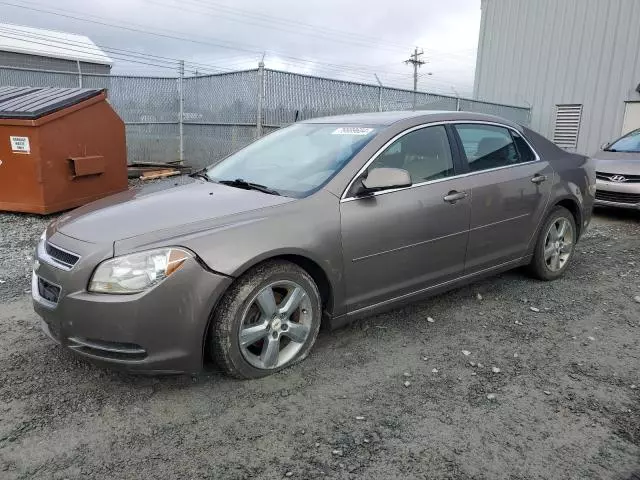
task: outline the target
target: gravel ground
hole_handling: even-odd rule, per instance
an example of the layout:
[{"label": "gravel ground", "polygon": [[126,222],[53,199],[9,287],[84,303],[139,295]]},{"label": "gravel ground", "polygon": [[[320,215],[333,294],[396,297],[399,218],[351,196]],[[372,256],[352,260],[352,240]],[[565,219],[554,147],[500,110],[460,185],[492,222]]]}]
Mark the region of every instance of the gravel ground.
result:
[{"label": "gravel ground", "polygon": [[507,479],[552,478],[631,478],[640,471],[640,304],[633,300],[640,292],[640,215],[601,211],[576,251],[575,261],[564,279],[549,284],[531,280],[516,270],[434,298],[364,320],[337,332],[322,332],[310,357],[299,366],[259,381],[233,381],[213,371],[199,376],[150,377],[132,376],[95,367],[52,344],[38,328],[28,293],[32,246],[50,218],[0,213],[0,479],[149,478],[359,478],[378,479],[401,478]]}]

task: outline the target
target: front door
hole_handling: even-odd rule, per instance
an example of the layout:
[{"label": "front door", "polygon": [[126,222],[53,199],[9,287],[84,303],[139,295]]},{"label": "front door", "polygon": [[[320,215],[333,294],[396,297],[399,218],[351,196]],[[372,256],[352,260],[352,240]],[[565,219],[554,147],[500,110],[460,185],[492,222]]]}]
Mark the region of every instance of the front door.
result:
[{"label": "front door", "polygon": [[454,129],[458,135],[468,164],[469,174],[467,178],[471,181],[471,217],[465,271],[465,275],[477,272],[518,259],[525,255],[528,246],[542,218],[549,198],[554,173],[548,162],[540,160],[517,131],[502,126],[483,124],[455,124]]},{"label": "front door", "polygon": [[378,167],[402,168],[409,172],[413,183],[410,187],[379,192],[372,196],[347,198],[341,202],[341,214],[347,307],[350,312],[387,301],[457,277],[463,272],[470,213],[470,199],[461,182],[454,177],[458,172],[454,165],[448,134],[443,125],[412,129],[393,143],[370,163],[368,170]]}]

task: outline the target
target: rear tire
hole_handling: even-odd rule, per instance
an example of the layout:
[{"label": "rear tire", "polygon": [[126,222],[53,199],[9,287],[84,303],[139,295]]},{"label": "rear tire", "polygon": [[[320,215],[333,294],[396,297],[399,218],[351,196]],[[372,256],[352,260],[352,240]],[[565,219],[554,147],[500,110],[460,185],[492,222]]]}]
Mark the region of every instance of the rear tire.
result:
[{"label": "rear tire", "polygon": [[253,268],[237,279],[224,295],[214,313],[208,346],[211,357],[226,374],[241,379],[247,379],[264,377],[302,361],[307,357],[317,337],[321,322],[321,301],[318,289],[310,275],[298,265],[284,261],[268,261]]},{"label": "rear tire", "polygon": [[529,266],[529,271],[532,276],[541,280],[548,281],[554,280],[563,276],[573,257],[577,236],[576,222],[571,212],[562,206],[556,206],[549,215],[539,233],[532,260]]}]

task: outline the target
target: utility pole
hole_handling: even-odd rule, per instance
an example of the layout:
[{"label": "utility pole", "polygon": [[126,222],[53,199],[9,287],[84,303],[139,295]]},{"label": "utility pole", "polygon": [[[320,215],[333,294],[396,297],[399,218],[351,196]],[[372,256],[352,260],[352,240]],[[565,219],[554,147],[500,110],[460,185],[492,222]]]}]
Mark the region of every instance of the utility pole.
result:
[{"label": "utility pole", "polygon": [[416,107],[417,91],[418,71],[418,68],[427,63],[419,58],[424,54],[424,50],[418,50],[418,47],[415,47],[414,52],[410,56],[404,63],[413,65],[413,71],[414,69],[413,78],[413,89],[414,93],[413,100],[413,111]]},{"label": "utility pole", "polygon": [[185,68],[185,64],[184,60],[180,60],[179,65],[179,77],[178,81],[179,97],[179,159],[181,165],[184,161],[184,84]]},{"label": "utility pole", "polygon": [[256,138],[261,138],[263,131],[263,111],[265,96],[264,85],[265,80],[264,78],[265,74],[264,69],[265,66],[264,61],[265,55],[264,53],[258,65],[258,73],[257,71],[258,79],[257,113],[256,124]]}]

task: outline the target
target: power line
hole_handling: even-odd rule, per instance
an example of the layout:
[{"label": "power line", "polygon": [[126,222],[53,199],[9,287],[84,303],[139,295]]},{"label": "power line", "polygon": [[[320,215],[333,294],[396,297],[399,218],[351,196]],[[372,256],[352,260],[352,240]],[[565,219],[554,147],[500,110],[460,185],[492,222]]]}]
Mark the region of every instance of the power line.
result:
[{"label": "power line", "polygon": [[[101,18],[94,15],[87,15],[67,10],[68,13],[60,13],[62,9],[55,11],[31,7],[0,0],[1,4],[63,17],[72,19],[154,36],[198,44],[251,53],[251,57],[264,53],[264,49],[223,41],[213,42],[209,40],[203,40],[185,37],[175,32],[167,33],[149,30],[130,22],[121,22],[115,24],[99,20],[93,20],[87,17]],[[296,68],[310,69],[331,72],[331,74],[349,78],[353,81],[366,82],[371,82],[371,76],[376,73],[403,78],[407,74],[380,70],[376,67],[362,65],[344,64],[339,64],[285,55],[270,51],[266,52],[274,55],[284,63],[292,64]],[[189,62],[192,66],[197,67],[198,73],[202,73],[201,70],[209,69],[226,70],[219,66],[206,65]],[[245,60],[238,60],[231,63],[248,63],[249,59]],[[21,3],[34,3],[26,0]],[[121,58],[127,62],[127,58]]]},{"label": "power line", "polygon": [[[57,40],[62,44],[74,46],[85,47],[84,49],[71,48],[67,47],[67,51],[82,53],[87,53],[86,47],[93,47],[93,44],[81,43],[72,43],[68,41],[59,41],[58,37],[54,37],[41,35],[35,35],[31,34],[28,41],[35,44],[40,45],[50,46],[50,43],[38,42],[37,39],[42,39],[46,41],[53,39]],[[159,68],[169,69],[175,72],[176,66],[174,61],[170,65],[157,63],[149,61],[142,61],[136,58],[122,57],[118,55],[117,58],[140,65],[151,66]],[[354,74],[346,74],[346,78],[340,79],[347,82],[354,82],[371,84],[371,78],[353,77]],[[6,34],[6,30],[0,29],[0,37],[24,40],[24,36],[20,37]],[[388,83],[386,86],[393,88],[407,89],[403,86],[395,86]],[[297,87],[302,89],[309,88],[302,85]],[[192,70],[188,72],[194,74],[199,72]],[[445,88],[450,86],[448,84],[442,87]],[[329,79],[332,80],[341,80],[339,79]],[[294,75],[297,73],[290,72]],[[348,95],[346,92],[344,95]]]},{"label": "power line", "polygon": [[271,24],[276,23],[290,26],[300,30],[301,27],[311,29],[323,33],[330,33],[333,35],[338,35],[366,42],[366,46],[370,46],[373,44],[387,46],[392,46],[398,49],[406,50],[407,46],[386,41],[382,44],[379,37],[367,36],[330,27],[311,24],[278,16],[275,16],[259,12],[248,11],[222,4],[218,2],[205,2],[201,0],[186,0],[192,3],[200,4],[209,8],[228,12],[240,16],[250,17],[267,21]]},{"label": "power line", "polygon": [[[340,80],[350,82],[354,82],[362,84],[373,84],[374,74],[369,74],[345,71],[339,72],[334,70],[321,68],[313,69],[313,73],[307,72],[297,73],[293,71],[287,72],[290,73],[313,77],[321,77],[333,80]],[[298,64],[282,61],[281,64],[289,68],[301,68]],[[397,86],[385,81],[386,86],[392,86],[396,88],[406,89],[406,86]],[[278,70],[277,68],[273,70]]]},{"label": "power line", "polygon": [[[209,16],[222,18],[243,23],[286,32],[291,34],[307,36],[312,36],[333,42],[349,44],[369,49],[373,46],[390,51],[406,50],[406,46],[387,42],[380,42],[379,38],[364,36],[328,27],[322,27],[306,23],[249,11],[218,4],[214,2],[208,3],[201,0],[184,0],[178,5],[165,3],[160,0],[145,0],[151,3],[168,8],[177,9],[181,11],[189,11],[200,14],[204,13]],[[463,56],[463,60],[452,58],[457,56],[455,52],[445,52],[448,61],[469,61],[469,56]],[[184,3],[201,8],[197,10],[185,9]],[[311,34],[303,29],[306,27],[312,29]],[[347,38],[339,38],[335,36],[347,36]],[[240,17],[234,19],[234,15]]]},{"label": "power line", "polygon": [[[69,39],[64,39],[41,32],[37,33],[29,32],[2,26],[0,32],[2,37],[29,41],[37,45],[50,46],[52,42],[67,46],[68,51],[81,53],[86,53],[95,49],[96,45]],[[117,49],[112,47],[100,46],[109,51],[114,58],[130,63],[166,69],[175,71],[180,60],[173,58],[148,54],[122,49]],[[338,76],[343,80],[368,84],[372,82],[371,75],[361,72],[337,71],[332,67],[327,67],[320,65],[312,65],[315,75],[322,75],[323,71],[329,72],[326,77]],[[211,69],[220,69],[209,64],[195,63],[189,63],[188,73],[195,75],[217,73]],[[291,66],[295,68],[300,66],[300,62],[282,61],[282,64]],[[397,85],[393,83],[385,82],[388,86],[405,89],[405,85]],[[450,84],[434,81],[435,84],[442,83],[442,88],[449,88]],[[410,74],[399,74],[404,77]],[[249,60],[242,60],[243,64]]]},{"label": "power line", "polygon": [[283,59],[291,59],[290,63],[299,64],[309,64],[316,68],[321,68],[327,70],[333,70],[339,72],[349,71],[365,73],[369,76],[373,75],[375,73],[383,73],[389,75],[404,77],[405,73],[385,71],[365,66],[356,67],[349,64],[336,64],[306,59],[300,59],[296,57],[282,56]]},{"label": "power line", "polygon": [[[48,46],[65,45],[65,49],[72,52],[85,54],[90,53],[95,53],[96,47],[98,47],[117,59],[129,62],[158,67],[176,69],[180,61],[179,59],[148,54],[132,51],[66,39],[62,39],[58,37],[43,33],[26,32],[22,30],[8,28],[4,26],[0,26],[0,36],[7,38],[29,42],[38,45]],[[208,71],[212,73],[220,73],[223,69],[209,65],[199,64],[188,62],[190,66],[199,67],[203,67]]]},{"label": "power line", "polygon": [[[270,28],[276,23],[283,24],[291,27],[295,30],[289,30],[290,33],[306,35],[308,34],[301,31],[301,27],[316,30],[323,34],[337,35],[363,42],[362,46],[369,48],[372,46],[393,47],[395,51],[404,51],[408,48],[407,44],[400,44],[386,40],[382,43],[379,37],[369,36],[325,26],[316,25],[295,20],[253,11],[244,10],[215,2],[199,0],[183,0],[177,8],[181,8],[184,2],[201,5],[211,10],[216,10],[229,13],[228,14],[264,20],[265,22],[263,26]],[[439,51],[442,53],[448,57],[457,56],[468,58],[468,55],[463,55],[459,54],[454,51]],[[429,50],[434,53],[439,52],[435,49]],[[466,49],[459,52],[467,51],[470,49]],[[333,37],[329,40],[335,40]]]},{"label": "power line", "polygon": [[[264,49],[231,42],[217,40],[213,41],[186,37],[177,32],[165,33],[161,31],[154,31],[146,29],[142,26],[128,22],[121,22],[115,24],[99,20],[89,19],[87,14],[82,17],[78,16],[83,14],[60,13],[61,9],[55,11],[31,7],[21,4],[17,4],[5,1],[0,1],[1,4],[58,16],[105,26],[149,35],[157,37],[178,40],[198,44],[228,49],[248,52],[253,54],[260,53],[266,53]],[[360,65],[344,65],[315,60],[311,60],[282,54],[267,50],[266,52],[291,61],[301,63],[308,64],[321,65],[339,71],[347,70],[360,71],[371,74],[380,72],[371,70],[371,67]],[[391,75],[403,75],[395,72],[381,72]],[[25,0],[21,3],[33,3]]]},{"label": "power line", "polygon": [[[96,44],[77,41],[66,38],[62,39],[42,32],[26,32],[22,30],[9,28],[5,26],[0,26],[0,32],[13,36],[8,38],[36,43],[34,40],[46,41],[51,43],[37,43],[48,46],[63,45],[81,48],[84,50],[80,50],[66,49],[68,50],[80,53],[94,53],[97,47],[113,56],[118,56],[118,59],[125,61],[131,61],[141,59],[156,62],[168,63],[174,68],[179,64],[180,59],[155,55]],[[187,64],[196,67],[201,67],[213,73],[217,73],[226,70],[212,65],[187,62]]]},{"label": "power line", "polygon": [[[68,51],[84,54],[94,52],[97,45],[89,43],[60,38],[43,32],[34,33],[8,27],[0,26],[0,37],[10,38],[17,40],[27,41],[36,45],[51,46],[53,42],[57,45],[64,45]],[[99,47],[110,53],[116,59],[137,64],[175,70],[179,64],[180,60],[175,58],[165,57],[99,45]],[[211,70],[218,67],[214,67],[208,64],[194,63],[189,62],[190,69],[189,73],[196,74],[219,73]],[[352,81],[370,81],[370,77],[362,73],[353,72],[345,75]],[[246,58],[241,62],[247,63]],[[284,64],[291,64],[288,62],[281,62]],[[203,69],[199,67],[206,67]]]},{"label": "power line", "polygon": [[[169,66],[165,64],[159,64],[155,63],[129,59],[127,58],[122,58],[116,57],[116,58],[134,63],[139,64],[161,68],[170,69],[175,70],[175,66]],[[14,39],[17,37],[0,33],[0,37]],[[38,42],[34,40],[31,40],[31,43],[48,46],[51,44],[46,43]],[[83,50],[76,50],[71,48],[67,48],[69,51],[83,53],[87,52]]]},{"label": "power line", "polygon": [[[356,40],[358,45],[368,48],[372,46],[379,46],[385,48],[392,48],[396,51],[405,51],[409,46],[385,40],[383,43],[379,37],[369,36],[346,31],[330,27],[317,25],[258,12],[244,10],[215,2],[199,0],[182,0],[182,2],[176,7],[182,9],[185,2],[200,6],[209,10],[225,12],[228,15],[234,15],[244,18],[249,18],[258,20],[264,22],[260,25],[269,28],[274,28],[274,24],[279,24],[291,27],[291,29],[285,30],[290,33],[302,35],[309,35],[303,29],[310,29],[322,34],[324,38],[334,41],[348,42],[335,38],[335,35],[345,37],[349,40]],[[461,55],[455,52],[449,51],[440,51],[449,58],[453,56],[459,56],[468,59],[470,55]],[[437,49],[431,49],[431,53],[438,53]],[[232,19],[233,18],[221,16],[224,18]],[[332,36],[325,36],[329,34]]]},{"label": "power line", "polygon": [[[0,36],[7,38],[29,42],[38,45],[48,46],[65,45],[65,49],[72,52],[81,53],[95,53],[96,47],[100,48],[118,60],[145,65],[176,70],[181,62],[181,59],[160,56],[100,45],[72,40],[66,38],[62,39],[58,37],[41,32],[36,33],[0,26]],[[190,68],[186,70],[190,73],[211,74],[215,74],[223,72],[231,72],[234,70],[224,69],[210,64],[206,64],[186,61],[185,64]]]},{"label": "power line", "polygon": [[[71,14],[57,12],[40,8],[36,8],[4,1],[0,1],[0,4],[42,13],[45,13],[66,18],[124,30],[138,33],[142,33],[158,37],[184,41],[199,44],[234,50],[238,50],[253,53],[259,53],[261,50],[250,49],[242,47],[234,47],[220,43],[216,43],[209,41],[204,41],[155,31],[147,30],[143,28],[136,28],[142,26],[128,22],[120,22],[120,24],[115,24],[102,21],[85,18],[89,16],[81,17]],[[134,25],[134,27],[126,26],[125,23],[129,25]],[[27,3],[26,0],[23,0],[23,3]],[[83,15],[80,12],[76,15]]]},{"label": "power line", "polygon": [[[402,48],[386,43],[381,43],[379,39],[369,38],[364,37],[361,39],[356,36],[344,38],[335,35],[343,35],[347,33],[332,29],[326,29],[302,23],[296,23],[281,18],[259,14],[216,4],[208,4],[191,0],[183,0],[180,5],[167,4],[157,0],[145,0],[150,3],[169,8],[177,8],[183,11],[189,11],[215,17],[219,17],[246,24],[253,25],[297,35],[311,36],[338,43],[345,43],[364,48],[376,47],[392,51],[398,51]],[[199,10],[186,9],[184,4],[199,7]],[[307,27],[312,31],[305,31],[299,27]],[[234,15],[241,17],[236,19]]]}]

